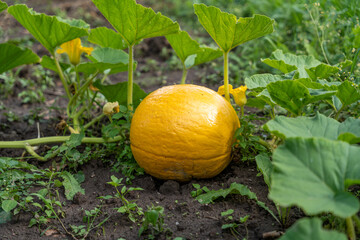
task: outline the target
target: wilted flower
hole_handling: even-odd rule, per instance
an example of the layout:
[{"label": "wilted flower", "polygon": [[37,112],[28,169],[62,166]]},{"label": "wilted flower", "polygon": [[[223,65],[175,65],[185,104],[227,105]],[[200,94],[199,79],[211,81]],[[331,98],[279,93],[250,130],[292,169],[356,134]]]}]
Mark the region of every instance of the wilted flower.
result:
[{"label": "wilted flower", "polygon": [[98,91],[100,90],[96,87],[92,85],[94,84],[90,84],[89,87],[90,90],[94,91]]},{"label": "wilted flower", "polygon": [[245,86],[241,86],[237,88],[230,91],[231,94],[233,95],[235,103],[239,106],[241,107],[245,105],[247,101],[246,95],[245,93],[247,89],[247,88],[246,84]]},{"label": "wilted flower", "polygon": [[103,109],[103,113],[106,115],[111,115],[115,113],[118,113],[119,111],[119,105],[117,101],[115,102],[109,102],[104,105]]},{"label": "wilted flower", "polygon": [[70,41],[64,43],[60,46],[61,48],[56,51],[59,54],[66,53],[69,57],[70,62],[74,65],[75,65],[79,64],[80,60],[80,57],[83,52],[87,53],[89,56],[93,50],[93,48],[89,47],[85,47],[81,46],[81,42],[80,38],[77,38]]},{"label": "wilted flower", "polygon": [[[225,95],[225,90],[224,85],[223,85],[219,87],[217,93],[220,95]],[[229,87],[229,92],[231,92],[233,88],[234,87],[230,84],[228,85]]]}]

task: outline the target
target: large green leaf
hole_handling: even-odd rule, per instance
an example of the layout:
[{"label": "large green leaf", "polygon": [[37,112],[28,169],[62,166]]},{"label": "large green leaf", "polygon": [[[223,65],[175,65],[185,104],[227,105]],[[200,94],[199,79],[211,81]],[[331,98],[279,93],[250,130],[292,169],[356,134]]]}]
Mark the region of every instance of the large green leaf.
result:
[{"label": "large green leaf", "polygon": [[289,228],[283,236],[278,239],[281,240],[348,240],[345,234],[335,231],[331,230],[326,230],[322,228],[322,223],[321,219],[317,218],[302,218],[296,222],[293,226]]},{"label": "large green leaf", "polygon": [[257,74],[250,77],[245,78],[245,85],[249,88],[247,89],[256,90],[261,90],[265,88],[269,83],[278,81],[285,80],[282,76],[278,75],[268,74]]},{"label": "large green leaf", "polygon": [[309,89],[299,82],[295,80],[284,80],[282,81],[272,82],[267,85],[267,89],[270,95],[272,100],[282,107],[294,114],[298,116],[301,112],[303,107],[308,104],[316,102],[322,100],[330,99],[337,91],[330,91],[315,89]]},{"label": "large green leaf", "polygon": [[[125,105],[126,107],[127,101],[127,82],[122,82],[117,84],[111,85],[104,85],[99,82],[101,81],[96,81],[94,84],[95,88],[96,86],[109,102],[113,102],[117,101],[120,105]],[[133,99],[134,109],[140,104],[141,100],[145,98],[147,95],[135,82],[133,85]]]},{"label": "large green leaf", "polygon": [[[288,73],[292,71],[297,70],[298,72],[299,78],[308,78],[309,76],[306,69],[311,69],[315,68],[315,70],[311,70],[312,76],[316,74],[316,67],[322,63],[316,59],[312,56],[301,55],[299,56],[293,54],[287,53],[284,54],[282,51],[278,49],[272,53],[272,58],[262,59],[262,63],[263,62],[270,66],[280,70],[284,73]],[[319,70],[318,71],[319,74],[325,75],[326,74]],[[323,71],[324,66],[319,68]],[[332,68],[331,65],[327,67]]]},{"label": "large green leaf", "polygon": [[352,83],[348,81],[344,81],[341,85],[338,86],[338,91],[336,95],[340,100],[343,105],[343,106],[347,106],[360,100],[360,94],[359,92]]},{"label": "large green leaf", "polygon": [[24,64],[28,64],[35,63],[40,61],[40,58],[34,53],[29,49],[22,49],[14,45],[7,43],[3,43],[1,44],[0,45],[0,73],[2,73],[13,68]]},{"label": "large green leaf", "polygon": [[1,12],[6,9],[7,9],[8,5],[4,2],[0,0],[0,12]]},{"label": "large green leaf", "polygon": [[174,22],[169,18],[159,13],[155,13],[151,8],[147,8],[139,4],[137,4],[135,0],[91,0],[105,17],[119,33],[128,45],[133,45],[143,39],[171,34],[179,31],[179,27],[178,23]]},{"label": "large green leaf", "polygon": [[339,72],[340,69],[337,67],[328,65],[326,64],[322,63],[317,66],[309,69],[305,69],[307,73],[312,80],[321,79],[325,79],[333,75],[338,72]]},{"label": "large green leaf", "polygon": [[270,95],[272,100],[282,107],[295,114],[295,115],[299,115],[302,109],[305,104],[305,99],[309,97],[309,92],[307,88],[301,84],[295,81],[291,80],[286,80],[284,81],[273,82],[267,85],[267,89]]},{"label": "large green leaf", "polygon": [[75,27],[63,21],[60,21],[58,17],[45,15],[37,13],[31,9],[27,8],[27,5],[14,5],[8,8],[8,12],[12,15],[47,49],[48,49],[51,54],[54,54],[55,48],[65,42],[84,36],[88,35],[88,30],[85,28]]},{"label": "large green leaf", "polygon": [[123,49],[127,48],[127,46],[124,39],[122,38],[120,34],[108,28],[104,27],[97,27],[99,28],[92,29],[88,38],[88,41],[99,45],[105,48]]},{"label": "large green leaf", "polygon": [[215,49],[207,47],[201,47],[199,43],[192,39],[186,31],[179,31],[178,33],[174,34],[167,35],[166,37],[178,57],[179,57],[184,65],[189,56],[195,55],[195,59],[185,68],[189,68],[206,62],[211,61],[219,57],[224,53],[219,49]]},{"label": "large green leaf", "polygon": [[359,162],[360,148],[341,141],[334,141],[323,138],[299,138],[288,138],[285,142],[285,144],[278,147],[273,154],[273,164],[274,168],[271,178],[271,187],[269,197],[282,206],[287,207],[295,205],[303,209],[306,214],[313,215],[328,212],[343,218],[350,217],[359,211],[360,205],[357,198],[347,191],[348,186],[360,183],[360,166]]},{"label": "large green leaf", "polygon": [[61,177],[65,180],[63,180],[63,185],[65,189],[65,195],[68,200],[72,200],[76,193],[80,192],[81,194],[85,194],[85,190],[80,186],[79,182],[75,179],[73,175],[66,171],[64,171],[61,173]]},{"label": "large green leaf", "polygon": [[211,6],[207,6],[203,4],[194,4],[195,13],[198,17],[199,21],[209,34],[223,51],[226,52],[230,51],[233,48],[248,41],[264,36],[273,32],[273,26],[274,20],[262,15],[254,15],[253,17],[245,18],[241,18],[237,19],[235,15],[223,12],[218,8]]},{"label": "large green leaf", "polygon": [[341,123],[332,118],[327,117],[319,113],[318,113],[313,117],[305,117],[303,116],[295,118],[290,118],[282,116],[276,116],[275,119],[268,121],[264,126],[265,129],[275,135],[283,139],[294,137],[303,137],[307,138],[316,137],[322,137],[327,138],[333,140],[337,140],[341,134],[350,133],[356,137],[360,137],[360,119],[349,118],[345,121]]}]

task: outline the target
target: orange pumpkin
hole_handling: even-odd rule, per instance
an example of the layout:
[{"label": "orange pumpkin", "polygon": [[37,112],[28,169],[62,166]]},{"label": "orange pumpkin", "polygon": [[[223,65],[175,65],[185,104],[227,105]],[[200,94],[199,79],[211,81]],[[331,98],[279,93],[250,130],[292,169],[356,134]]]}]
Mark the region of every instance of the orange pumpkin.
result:
[{"label": "orange pumpkin", "polygon": [[211,178],[218,174],[229,164],[234,134],[236,130],[240,125],[237,115],[230,103],[213,90],[199,86],[187,84],[163,87],[148,95],[140,104],[133,115],[130,132],[131,147],[135,160],[148,174],[161,179],[169,179],[185,181],[195,178]]}]

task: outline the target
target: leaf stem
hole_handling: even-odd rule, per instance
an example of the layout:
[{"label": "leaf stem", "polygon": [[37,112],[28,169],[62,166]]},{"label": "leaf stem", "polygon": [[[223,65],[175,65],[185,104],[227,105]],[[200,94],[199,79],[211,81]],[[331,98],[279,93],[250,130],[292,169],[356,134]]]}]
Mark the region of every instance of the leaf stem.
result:
[{"label": "leaf stem", "polygon": [[71,99],[71,93],[70,93],[67,81],[66,81],[61,67],[59,63],[57,58],[56,57],[55,52],[51,55],[53,55],[54,59],[59,75],[60,78],[64,87],[65,91],[67,95],[68,99]]},{"label": "leaf stem", "polygon": [[357,230],[358,231],[356,232],[360,234],[360,221],[359,217],[355,214],[352,218],[355,224]]},{"label": "leaf stem", "polygon": [[356,237],[354,225],[351,217],[347,217],[349,218],[346,218],[347,236],[348,235],[349,240],[356,240]]},{"label": "leaf stem", "polygon": [[[54,136],[50,137],[47,137],[31,139],[27,140],[15,141],[0,141],[0,148],[24,148],[27,144],[31,146],[37,145],[44,144],[58,143],[65,142],[70,139],[70,136]],[[122,140],[123,138],[122,136],[118,136],[111,139],[106,140],[102,138],[86,137],[84,137],[81,142],[84,143],[97,144],[115,142]]]},{"label": "leaf stem", "polygon": [[186,82],[186,80],[188,69],[185,68],[185,66],[183,66],[183,71],[181,80],[181,84],[185,84]]},{"label": "leaf stem", "polygon": [[42,157],[36,153],[30,144],[26,143],[24,145],[25,150],[32,156],[40,161],[45,161],[47,160],[43,157]]},{"label": "leaf stem", "polygon": [[96,71],[92,77],[87,79],[87,80],[81,88],[77,91],[73,97],[71,97],[67,107],[67,111],[68,117],[71,117],[70,108],[76,100],[81,93],[86,89],[87,89],[94,79],[99,73],[99,71]]},{"label": "leaf stem", "polygon": [[230,102],[229,87],[228,70],[229,69],[228,64],[228,57],[229,51],[225,52],[224,53],[224,83],[225,95],[225,99]]},{"label": "leaf stem", "polygon": [[129,112],[130,110],[130,115],[133,111],[133,50],[134,44],[130,45],[129,44],[128,53],[129,57],[128,66],[128,77],[127,94],[127,105]]},{"label": "leaf stem", "polygon": [[92,119],[90,122],[83,126],[85,127],[82,128],[86,129],[93,125],[94,124],[102,119],[102,118],[106,115],[102,113],[101,115],[97,116],[97,117]]},{"label": "leaf stem", "polygon": [[334,115],[334,119],[338,120],[340,114],[343,110],[344,108],[344,104],[337,112],[335,116]]}]

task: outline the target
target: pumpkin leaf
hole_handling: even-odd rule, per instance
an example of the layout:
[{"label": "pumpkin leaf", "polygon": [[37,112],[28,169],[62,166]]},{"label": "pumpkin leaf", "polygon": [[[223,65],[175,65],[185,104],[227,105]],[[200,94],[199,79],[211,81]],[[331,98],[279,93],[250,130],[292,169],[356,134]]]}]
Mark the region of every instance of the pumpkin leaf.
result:
[{"label": "pumpkin leaf", "polygon": [[[65,195],[67,199],[68,200],[72,200],[76,193],[80,192],[81,194],[85,194],[85,190],[82,188],[81,187],[79,183],[74,177],[72,174],[66,171],[64,171],[61,173],[61,177],[64,179],[63,182],[62,182],[65,189]],[[80,141],[81,143],[81,140]]]},{"label": "pumpkin leaf", "polygon": [[312,80],[321,79],[325,79],[333,75],[338,72],[339,72],[340,69],[337,67],[328,65],[326,64],[322,63],[317,66],[309,69],[305,69],[308,75]]},{"label": "pumpkin leaf", "polygon": [[171,34],[179,31],[179,27],[178,23],[174,22],[169,18],[159,13],[155,13],[151,8],[147,8],[139,4],[137,4],[135,0],[109,0],[105,1],[101,0],[92,0],[96,6],[104,16],[118,32],[129,46],[135,44],[143,39]]},{"label": "pumpkin leaf", "polygon": [[360,100],[360,94],[358,90],[353,86],[351,82],[347,81],[345,81],[340,85],[338,87],[338,91],[336,95],[339,99],[341,102],[343,106],[347,106]]},{"label": "pumpkin leaf", "polygon": [[262,174],[264,178],[264,180],[268,187],[270,187],[271,179],[271,173],[273,168],[272,163],[269,156],[267,154],[263,153],[261,154],[260,154],[255,157],[256,163],[258,168]]},{"label": "pumpkin leaf", "polygon": [[310,96],[309,92],[307,88],[301,84],[295,81],[291,80],[285,80],[283,81],[273,82],[267,85],[267,89],[273,101],[280,106],[295,114],[295,115],[299,115],[302,109],[305,104],[305,99]]},{"label": "pumpkin leaf", "polygon": [[274,31],[273,26],[274,20],[262,15],[254,15],[253,17],[237,19],[235,15],[223,12],[218,8],[211,6],[207,6],[203,4],[194,4],[195,13],[198,17],[199,21],[205,29],[223,51],[223,52],[227,52],[239,45],[251,40],[264,36],[273,32]]},{"label": "pumpkin leaf", "polygon": [[301,112],[303,107],[308,104],[316,102],[321,100],[330,99],[337,91],[330,91],[315,89],[309,89],[299,82],[294,80],[284,80],[282,81],[272,82],[267,85],[267,90],[268,90],[272,100],[277,104],[282,107],[294,114],[298,116]]},{"label": "pumpkin leaf", "polygon": [[121,36],[120,34],[108,28],[104,27],[97,27],[99,28],[92,29],[88,38],[88,41],[99,45],[104,48],[124,49],[128,47],[125,42],[125,41]]},{"label": "pumpkin leaf", "polygon": [[281,240],[306,240],[310,239],[323,240],[348,240],[345,234],[332,230],[326,230],[322,228],[322,223],[321,219],[317,218],[303,218],[299,220],[285,232],[285,234],[278,239]]},{"label": "pumpkin leaf", "polygon": [[341,218],[347,218],[359,212],[360,204],[357,198],[347,191],[348,186],[360,183],[360,166],[359,161],[360,147],[356,147],[341,141],[334,141],[323,138],[298,138],[288,138],[283,145],[279,146],[273,153],[273,164],[274,168],[271,177],[271,186],[269,198],[282,206],[287,207],[295,205],[301,208],[306,214],[311,215],[319,214],[325,212],[329,212]]},{"label": "pumpkin leaf", "polygon": [[37,13],[31,9],[30,9],[25,5],[22,4],[18,5],[14,5],[8,8],[8,12],[18,21],[52,54],[54,54],[55,48],[65,42],[84,36],[88,35],[88,31],[86,28],[74,27],[63,21],[59,21],[58,17],[41,14]]},{"label": "pumpkin leaf", "polygon": [[[347,133],[351,134],[356,138],[360,137],[360,119],[350,118],[345,121],[341,123],[332,118],[327,117],[322,114],[318,113],[313,117],[305,117],[303,116],[295,118],[290,118],[282,116],[276,116],[275,119],[269,121],[264,125],[264,129],[270,132],[279,138],[284,139],[294,137],[302,137],[306,138],[317,137],[321,137],[326,138],[332,140],[336,140],[343,134]],[[349,139],[342,136],[342,140]]]},{"label": "pumpkin leaf", "polygon": [[[117,101],[119,105],[125,105],[126,107],[127,101],[127,82],[123,82],[112,85],[104,85],[99,82],[101,81],[97,81],[92,84],[100,90],[100,91],[105,97],[109,102],[113,102]],[[141,100],[145,98],[148,95],[135,83],[134,82],[133,89],[134,109],[140,104]]]},{"label": "pumpkin leaf", "polygon": [[5,2],[4,2],[0,0],[0,12],[1,12],[9,7],[8,6]]},{"label": "pumpkin leaf", "polygon": [[281,49],[280,51],[279,49],[275,51],[272,54],[271,58],[262,59],[261,61],[268,65],[281,71],[284,73],[288,73],[297,70],[298,74],[298,78],[308,78],[309,76],[306,70],[306,69],[310,69],[316,67],[322,63],[316,59],[312,56],[300,55],[300,56],[288,53],[283,53]]},{"label": "pumpkin leaf", "polygon": [[219,57],[224,53],[219,49],[215,49],[208,47],[201,47],[199,43],[192,39],[189,34],[185,31],[179,31],[178,33],[174,34],[167,35],[166,37],[168,41],[181,61],[186,67],[187,69],[192,67],[206,62],[211,61]]},{"label": "pumpkin leaf", "polygon": [[2,73],[18,66],[26,64],[36,63],[40,61],[40,58],[34,53],[29,49],[22,49],[14,45],[7,43],[4,43],[0,44],[0,73]]},{"label": "pumpkin leaf", "polygon": [[[128,71],[128,54],[123,51],[119,49],[105,48],[98,48],[91,52],[91,56],[87,56],[92,62],[83,63],[77,66],[78,72],[83,72],[88,74],[92,74],[99,70],[101,72],[108,71],[110,72],[107,74],[114,74],[119,72]],[[135,68],[137,63],[134,63]]]},{"label": "pumpkin leaf", "polygon": [[245,85],[249,88],[247,89],[256,90],[263,90],[269,83],[279,81],[285,80],[282,76],[278,75],[268,74],[256,74],[252,76],[245,78]]}]

